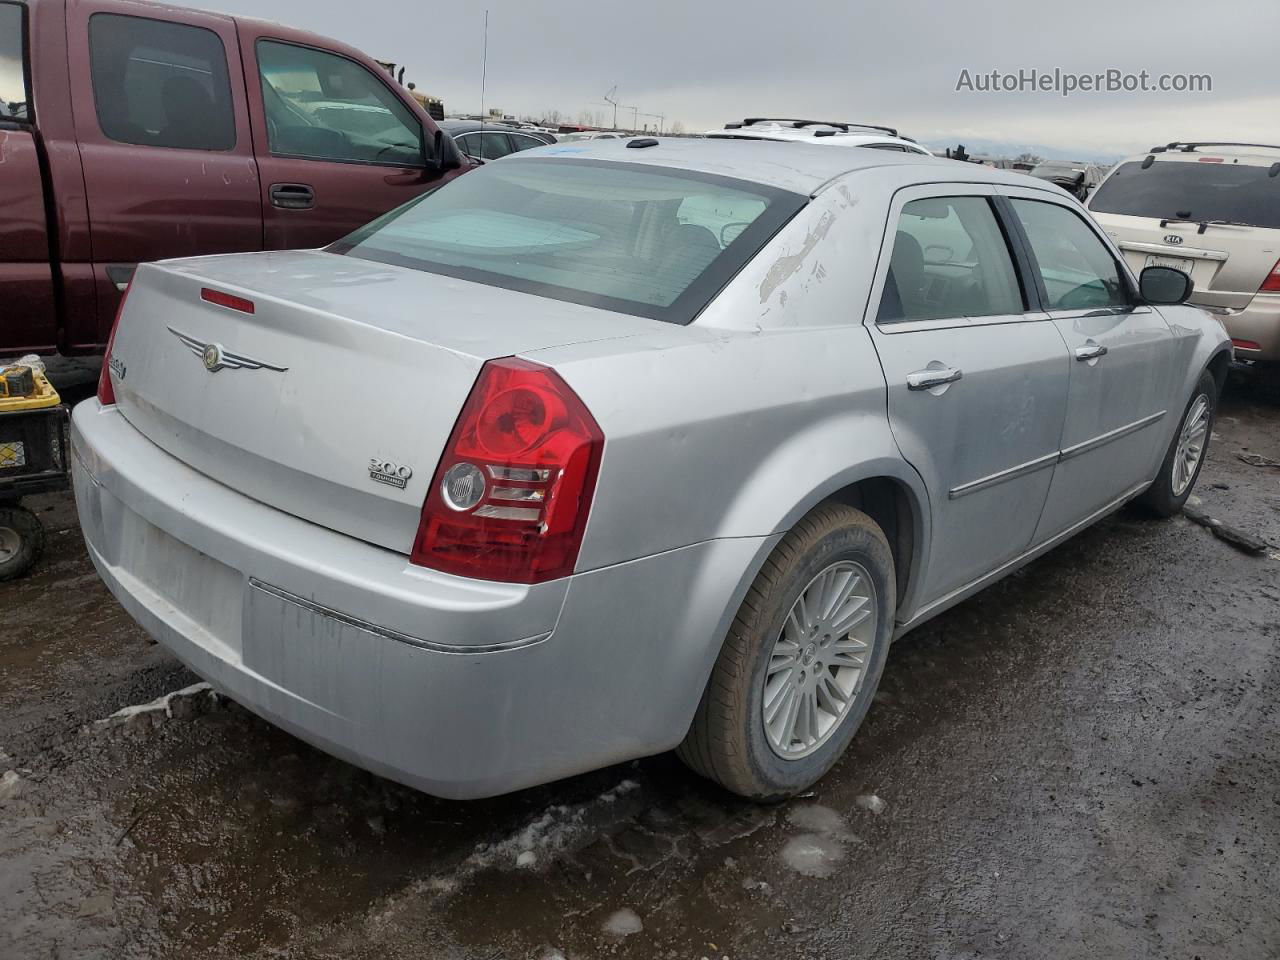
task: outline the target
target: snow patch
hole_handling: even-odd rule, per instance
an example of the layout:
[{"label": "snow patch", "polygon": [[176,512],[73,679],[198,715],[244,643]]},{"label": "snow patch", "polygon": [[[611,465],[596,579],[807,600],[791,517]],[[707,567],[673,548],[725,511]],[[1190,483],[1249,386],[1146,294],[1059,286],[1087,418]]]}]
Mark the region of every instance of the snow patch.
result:
[{"label": "snow patch", "polygon": [[572,844],[591,828],[587,818],[593,812],[640,788],[638,781],[624,779],[612,788],[592,799],[573,805],[558,804],[551,806],[516,832],[496,842],[478,844],[470,855],[448,876],[433,876],[415,886],[419,893],[449,894],[455,892],[466,880],[487,869],[511,869],[512,865],[520,869],[532,870],[543,860],[549,859]]},{"label": "snow patch", "polygon": [[875,815],[878,815],[886,809],[887,805],[883,799],[874,794],[867,794],[856,797],[855,802],[858,806],[870,812]]},{"label": "snow patch", "polygon": [[633,910],[629,908],[622,908],[611,914],[602,925],[602,930],[608,935],[621,938],[641,932],[643,928],[643,923],[639,915]]},{"label": "snow patch", "polygon": [[830,836],[815,834],[803,834],[789,840],[783,848],[781,856],[787,866],[804,876],[822,878],[830,876],[844,857],[844,851],[839,840]]},{"label": "snow patch", "polygon": [[127,706],[96,722],[102,724],[121,722],[138,715],[159,711],[163,711],[166,717],[173,717],[172,704],[174,699],[194,696],[206,692],[213,697],[217,696],[208,682],[200,682],[182,689],[166,694],[150,702],[138,705]]},{"label": "snow patch", "polygon": [[816,804],[792,806],[787,813],[787,820],[794,826],[802,830],[819,834],[842,834],[845,830],[845,822],[838,812],[831,808]]},{"label": "snow patch", "polygon": [[19,774],[14,770],[7,770],[0,778],[0,801],[5,801],[16,797],[21,793],[23,786],[23,781]]}]

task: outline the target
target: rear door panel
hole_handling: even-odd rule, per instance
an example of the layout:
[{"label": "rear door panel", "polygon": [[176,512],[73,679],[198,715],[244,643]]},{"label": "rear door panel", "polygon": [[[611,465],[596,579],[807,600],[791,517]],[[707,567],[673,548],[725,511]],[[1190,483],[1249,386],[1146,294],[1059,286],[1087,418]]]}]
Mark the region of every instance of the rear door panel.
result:
[{"label": "rear door panel", "polygon": [[[122,274],[140,262],[185,256],[257,250],[263,245],[261,203],[234,23],[230,18],[157,6],[153,17],[139,18],[140,5],[116,0],[70,0],[68,20],[69,64],[77,136],[92,231],[92,268],[97,297],[96,317],[76,319],[66,334],[71,347],[104,343],[121,296]],[[199,59],[183,55],[191,33],[171,31],[165,24],[207,31],[197,35],[214,52],[219,45],[226,65],[215,64],[213,75],[224,69],[234,125],[234,144],[226,149],[199,149],[166,144],[183,141],[176,129],[192,130],[190,142],[199,142],[201,126],[208,118],[189,108],[195,99],[165,94],[165,90],[189,90],[188,78],[202,84],[216,83]],[[91,51],[90,27],[97,16],[140,20],[136,26],[121,19],[98,21],[112,28],[99,34]],[[102,117],[109,117],[115,138],[104,133]],[[123,136],[145,142],[121,142]],[[94,85],[96,55],[98,84]]]},{"label": "rear door panel", "polygon": [[40,161],[33,122],[34,115],[24,69],[28,33],[25,6],[0,2],[0,62],[7,61],[6,69],[0,73],[0,212],[0,314],[0,355],[30,351],[50,351],[56,343],[57,317]]},{"label": "rear door panel", "polygon": [[57,315],[44,204],[44,193],[35,139],[30,129],[0,120],[0,208],[4,213],[0,218],[0,303],[4,304],[0,319],[0,354],[34,351],[49,352],[56,346]]},{"label": "rear door panel", "polygon": [[[888,386],[889,422],[902,454],[919,473],[929,489],[933,536],[921,600],[927,605],[961,589],[1024,552],[1032,542],[1053,475],[1067,399],[1068,363],[1064,344],[1052,322],[1030,309],[1006,315],[870,324],[870,328]],[[910,200],[940,196],[992,197],[993,191],[977,185],[947,184],[900,191],[891,210],[885,253],[892,248],[901,210]],[[934,389],[914,389],[908,384],[912,376],[933,368],[960,371],[962,378]],[[936,248],[926,248],[924,256],[954,255],[956,243],[941,234]],[[885,289],[888,257],[882,256],[875,290]]]}]

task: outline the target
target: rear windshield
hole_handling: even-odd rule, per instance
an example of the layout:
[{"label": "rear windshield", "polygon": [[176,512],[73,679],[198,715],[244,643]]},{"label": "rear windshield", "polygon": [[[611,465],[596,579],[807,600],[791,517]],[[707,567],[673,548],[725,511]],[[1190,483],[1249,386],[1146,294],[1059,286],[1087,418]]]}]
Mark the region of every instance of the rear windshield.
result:
[{"label": "rear windshield", "polygon": [[1088,205],[1095,212],[1152,218],[1190,220],[1198,222],[1220,220],[1267,228],[1280,228],[1280,177],[1268,177],[1269,167],[1225,162],[1157,161],[1144,171],[1139,162],[1126,162],[1097,189]]},{"label": "rear windshield", "polygon": [[687,324],[808,198],[746,181],[627,163],[560,158],[509,158],[489,163],[404,206],[329,247],[330,251],[630,314]]}]

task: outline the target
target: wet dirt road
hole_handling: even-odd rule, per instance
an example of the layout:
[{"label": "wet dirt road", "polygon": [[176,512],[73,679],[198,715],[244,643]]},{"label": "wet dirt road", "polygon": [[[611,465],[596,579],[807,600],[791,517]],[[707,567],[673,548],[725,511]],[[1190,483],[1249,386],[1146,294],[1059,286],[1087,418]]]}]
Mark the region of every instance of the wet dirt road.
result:
[{"label": "wet dirt road", "polygon": [[[1184,519],[1155,523],[1124,511],[894,645],[878,699],[848,755],[811,797],[767,809],[741,803],[694,779],[671,757],[658,757],[500,799],[465,804],[436,801],[327,757],[197,686],[198,680],[143,636],[100,585],[85,555],[68,496],[37,499],[51,530],[49,553],[29,579],[0,587],[0,958],[25,957],[716,958],[849,957],[914,958],[1280,957],[1280,547],[1249,557]],[[1280,407],[1228,395],[1198,493],[1201,510],[1280,545],[1280,470],[1242,463],[1241,451],[1280,459]]]}]

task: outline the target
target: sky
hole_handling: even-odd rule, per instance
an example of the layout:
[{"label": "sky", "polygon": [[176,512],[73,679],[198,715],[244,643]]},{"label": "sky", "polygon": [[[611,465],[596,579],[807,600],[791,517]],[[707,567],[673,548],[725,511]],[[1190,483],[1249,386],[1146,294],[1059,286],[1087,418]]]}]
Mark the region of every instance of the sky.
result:
[{"label": "sky", "polygon": [[[404,0],[199,0],[188,5],[271,19],[343,40],[380,59],[401,63],[420,90],[441,97],[449,114],[480,111],[485,9],[489,12],[485,106],[524,116],[555,110],[572,119],[589,110],[611,123],[614,109],[603,100],[614,87],[620,125],[630,127],[633,105],[640,125],[678,120],[688,132],[706,130],[755,114],[886,123],[926,143],[1012,150],[1023,146],[1059,158],[1112,159],[1177,139],[1280,143],[1280,77],[1275,50],[1280,31],[1279,0],[1053,0],[869,3],[811,0],[798,5],[752,0],[651,0],[642,4],[603,0],[482,0],[447,3]],[[1211,92],[1079,92],[1065,98],[1055,93],[956,91],[965,69],[976,86],[979,74],[1033,70],[1091,74],[1111,69],[1132,73],[1209,75]]]}]

